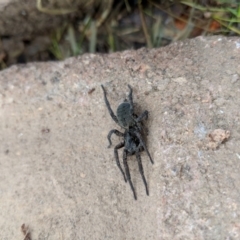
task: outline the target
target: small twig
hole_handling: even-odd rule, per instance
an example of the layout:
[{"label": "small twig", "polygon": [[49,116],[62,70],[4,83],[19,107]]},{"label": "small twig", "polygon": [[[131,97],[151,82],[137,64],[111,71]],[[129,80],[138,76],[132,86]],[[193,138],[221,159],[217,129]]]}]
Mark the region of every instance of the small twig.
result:
[{"label": "small twig", "polygon": [[145,38],[146,38],[147,46],[148,48],[152,48],[153,47],[152,44],[150,36],[147,29],[147,26],[143,12],[142,6],[141,2],[143,1],[139,0],[138,1],[138,6],[140,14],[141,21],[144,34]]},{"label": "small twig", "polygon": [[88,92],[88,94],[92,94],[95,90],[95,88],[91,88]]},{"label": "small twig", "polygon": [[109,15],[112,10],[112,8],[113,0],[109,0],[111,1],[108,1],[105,7],[105,9],[102,13],[99,19],[97,19],[96,26],[98,28],[103,24]]},{"label": "small twig", "polygon": [[36,5],[37,9],[41,12],[53,15],[59,15],[68,14],[74,12],[76,12],[76,9],[49,9],[42,6],[42,2],[41,0],[37,0]]},{"label": "small twig", "polygon": [[24,235],[24,236],[23,240],[31,240],[32,239],[31,236],[30,232],[29,227],[24,224],[22,224],[21,229],[21,230]]}]

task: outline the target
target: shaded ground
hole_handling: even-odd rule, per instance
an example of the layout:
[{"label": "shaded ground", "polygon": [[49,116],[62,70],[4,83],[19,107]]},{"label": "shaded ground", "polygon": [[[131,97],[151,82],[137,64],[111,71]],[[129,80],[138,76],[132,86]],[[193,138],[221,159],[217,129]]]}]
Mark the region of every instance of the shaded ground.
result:
[{"label": "shaded ground", "polygon": [[[62,0],[50,0],[52,1],[38,0],[34,1],[28,0],[21,1],[11,0],[0,0],[0,70],[16,63],[23,63],[37,61],[47,61],[53,59],[59,59],[66,58],[70,55],[76,54],[76,52],[71,52],[71,44],[74,45],[73,41],[80,42],[79,39],[75,39],[74,33],[70,33],[65,37],[61,36],[76,25],[76,28],[83,19],[86,14],[91,14],[96,8],[100,11],[110,5],[111,7],[111,0],[78,0],[74,1]],[[65,39],[64,44],[61,43],[62,39]]]},{"label": "shaded ground", "polygon": [[[21,227],[23,223],[29,227],[33,239],[239,239],[240,231],[240,154],[239,150],[240,136],[239,115],[240,89],[240,40],[236,38],[230,39],[219,37],[202,38],[176,43],[161,49],[130,51],[108,55],[84,55],[78,58],[71,58],[59,63],[38,63],[12,67],[0,73],[0,112],[1,122],[0,169],[0,239],[22,239]],[[129,161],[133,182],[139,200],[134,200],[129,185],[124,182],[113,158],[113,148],[108,149],[106,136],[109,130],[117,127],[108,114],[104,103],[100,84],[104,84],[108,92],[109,99],[115,109],[128,93],[127,83],[133,86],[134,99],[138,112],[147,109],[151,113],[147,123],[148,133],[148,148],[156,164],[152,166],[146,154],[142,154],[143,164],[151,196],[146,196],[144,187],[134,156]],[[116,137],[112,143],[116,144],[121,140]]]},{"label": "shaded ground", "polygon": [[4,69],[12,65],[39,61],[60,60],[66,59],[72,56],[77,56],[86,53],[109,53],[131,49],[138,49],[142,47],[154,48],[165,46],[173,42],[202,35],[207,36],[212,35],[239,36],[240,34],[238,23],[239,21],[239,15],[238,11],[240,4],[234,0],[225,2],[221,0],[197,1],[169,1],[145,0],[141,1],[91,0],[77,0],[73,1],[65,0],[37,0],[33,1],[29,0],[20,1],[12,0],[0,0],[0,70]]}]

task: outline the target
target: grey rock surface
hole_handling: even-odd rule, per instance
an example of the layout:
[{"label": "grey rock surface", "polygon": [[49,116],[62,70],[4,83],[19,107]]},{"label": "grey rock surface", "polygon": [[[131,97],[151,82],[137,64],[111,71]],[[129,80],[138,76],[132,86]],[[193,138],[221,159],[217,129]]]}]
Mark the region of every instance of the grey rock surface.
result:
[{"label": "grey rock surface", "polygon": [[[240,39],[219,37],[199,38],[175,43],[160,49],[129,51],[107,55],[97,55],[89,54],[59,62],[37,63],[15,66],[0,72],[0,207],[0,239],[23,239],[21,228],[22,224],[28,225],[32,239],[170,239],[240,239],[240,115],[239,111],[240,97]],[[124,100],[128,92],[127,83],[133,87],[134,102],[138,113],[148,109],[150,114],[146,126],[148,130],[147,146],[156,164],[151,164],[145,152],[141,154],[150,193],[150,197],[146,195],[135,157],[129,157],[130,172],[137,193],[138,201],[134,200],[130,187],[123,180],[114,160],[113,147],[108,149],[107,135],[109,130],[115,128],[121,130],[111,119],[104,104],[101,83],[105,86],[110,101],[114,110]],[[114,146],[120,142],[120,137],[113,137]],[[122,151],[118,151],[121,159]]]}]

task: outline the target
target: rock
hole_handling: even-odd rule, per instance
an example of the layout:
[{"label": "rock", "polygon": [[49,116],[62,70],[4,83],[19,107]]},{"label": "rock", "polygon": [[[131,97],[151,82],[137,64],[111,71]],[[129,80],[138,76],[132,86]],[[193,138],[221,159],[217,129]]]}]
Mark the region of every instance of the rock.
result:
[{"label": "rock", "polygon": [[[232,82],[232,76],[240,72],[240,54],[237,48],[238,38],[227,38],[216,36],[209,38],[200,37],[195,39],[174,43],[161,49],[141,49],[137,51],[127,51],[104,55],[86,54],[80,57],[68,59],[62,62],[50,62],[13,66],[0,73],[0,168],[0,239],[23,239],[23,233],[31,232],[31,239],[149,239],[239,239],[240,196],[239,192],[240,180],[239,168],[240,118],[239,108],[240,98],[240,81]],[[129,157],[129,164],[132,180],[139,200],[134,200],[129,184],[125,183],[114,159],[113,147],[108,149],[107,133],[112,129],[122,130],[111,120],[104,103],[101,83],[107,89],[109,101],[115,111],[128,92],[127,83],[132,86],[136,113],[149,110],[149,118],[146,122],[147,132],[147,146],[156,164],[151,164],[145,152],[141,154],[144,169],[151,196],[146,195],[135,157]],[[213,149],[201,146],[202,141],[210,136],[219,146]],[[116,136],[113,140],[113,145],[118,144],[121,139]],[[217,104],[213,103],[217,99],[223,99]],[[122,161],[122,149],[118,153]],[[230,71],[230,75],[226,72],[226,68]],[[148,78],[149,72],[154,73]]]}]

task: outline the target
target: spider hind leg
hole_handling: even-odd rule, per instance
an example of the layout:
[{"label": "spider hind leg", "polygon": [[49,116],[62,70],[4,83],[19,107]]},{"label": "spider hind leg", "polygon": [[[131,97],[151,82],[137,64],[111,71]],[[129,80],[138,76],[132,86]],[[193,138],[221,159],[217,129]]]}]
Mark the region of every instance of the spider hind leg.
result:
[{"label": "spider hind leg", "polygon": [[130,174],[128,165],[127,160],[127,151],[128,150],[124,149],[123,156],[123,161],[124,165],[127,178],[127,180],[129,183],[134,196],[134,199],[137,200],[137,198],[136,193],[131,180],[131,176]]},{"label": "spider hind leg", "polygon": [[124,146],[124,142],[120,143],[119,144],[115,146],[114,151],[115,159],[118,167],[122,174],[124,178],[124,181],[127,182],[127,180],[124,172],[120,164],[118,153],[118,149],[122,148]]},{"label": "spider hind leg", "polygon": [[109,144],[109,145],[108,147],[109,149],[112,144],[111,138],[112,134],[114,134],[121,137],[124,137],[124,134],[115,129],[111,129],[113,130],[109,131],[107,138],[108,138]]},{"label": "spider hind leg", "polygon": [[154,162],[149,152],[147,147],[140,134],[138,131],[135,131],[135,133],[141,144],[141,147],[142,145],[147,154],[152,164],[154,164]]},{"label": "spider hind leg", "polygon": [[149,195],[148,187],[147,182],[144,175],[144,172],[142,164],[141,157],[139,153],[139,151],[136,152],[136,157],[138,162],[139,170],[140,173],[145,186],[147,196],[148,195]]}]

